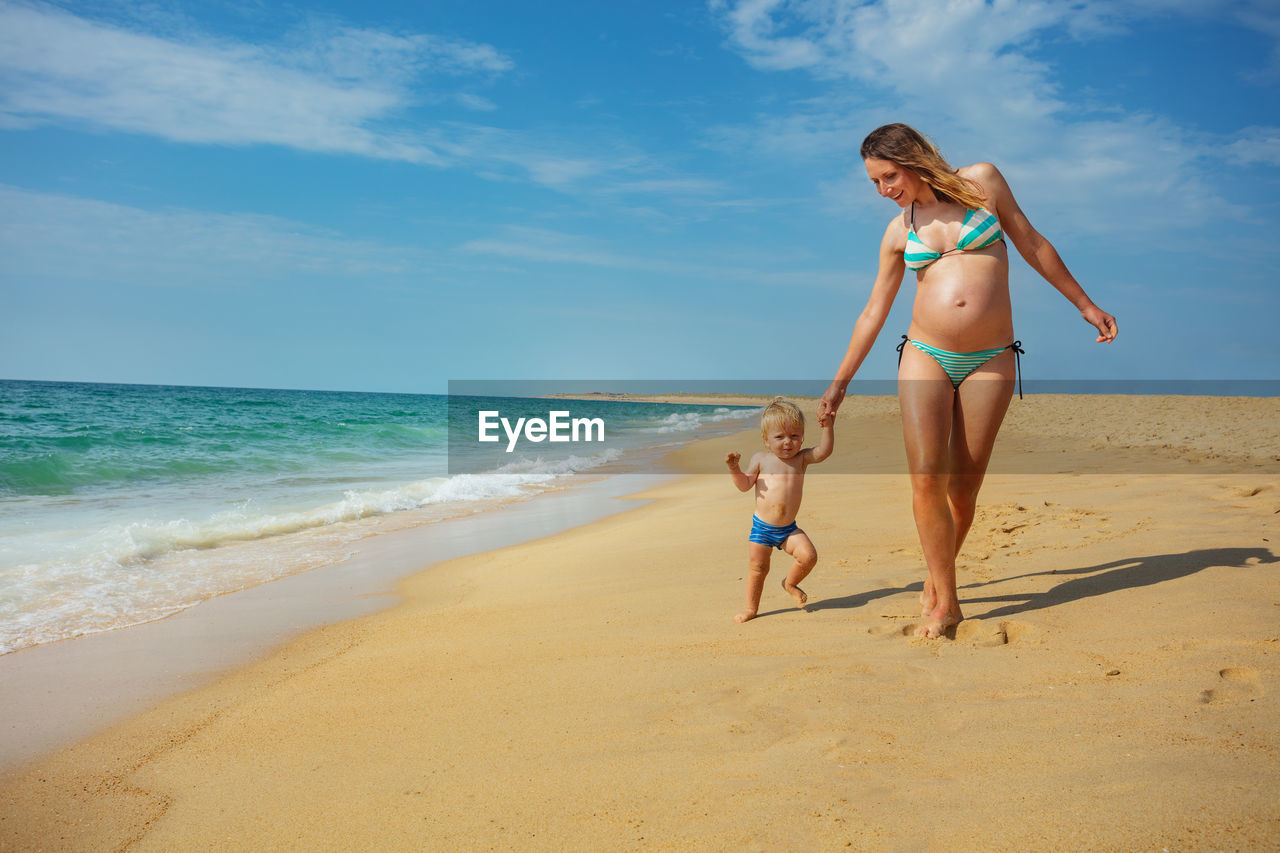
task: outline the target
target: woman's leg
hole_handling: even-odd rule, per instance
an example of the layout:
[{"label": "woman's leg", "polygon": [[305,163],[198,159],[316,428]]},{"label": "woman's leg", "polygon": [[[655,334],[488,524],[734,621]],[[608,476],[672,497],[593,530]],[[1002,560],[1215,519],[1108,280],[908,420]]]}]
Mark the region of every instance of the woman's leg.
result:
[{"label": "woman's leg", "polygon": [[990,360],[963,381],[956,394],[950,449],[948,497],[956,530],[955,551],[959,553],[973,521],[978,493],[986,473],[996,438],[1013,395],[1015,380],[1015,359],[1012,351],[1006,351]]},{"label": "woman's leg", "polygon": [[925,620],[917,635],[937,637],[962,618],[956,594],[955,569],[957,530],[949,499],[949,471],[951,463],[951,438],[956,395],[950,380],[935,360],[909,345],[904,350],[899,369],[899,399],[907,458],[913,493],[913,512],[928,571],[921,600]]},{"label": "woman's leg", "polygon": [[939,365],[931,358],[909,346],[904,351],[899,376],[899,394],[913,495],[913,511],[929,571],[921,598],[925,622],[917,629],[917,635],[935,639],[962,619],[956,586],[955,559],[972,525],[977,499],[997,435],[1013,394],[1015,363],[1012,351],[1001,353],[968,376],[955,391]]}]

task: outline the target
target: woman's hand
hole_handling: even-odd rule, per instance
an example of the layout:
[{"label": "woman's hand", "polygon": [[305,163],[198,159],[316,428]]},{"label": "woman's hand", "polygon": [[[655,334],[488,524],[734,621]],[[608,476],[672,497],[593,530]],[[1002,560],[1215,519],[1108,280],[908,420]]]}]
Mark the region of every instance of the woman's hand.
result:
[{"label": "woman's hand", "polygon": [[829,415],[834,417],[846,394],[846,387],[837,382],[833,381],[818,403],[818,416],[820,424]]},{"label": "woman's hand", "polygon": [[1091,304],[1081,311],[1083,319],[1097,328],[1100,336],[1095,341],[1109,343],[1113,341],[1118,333],[1117,323],[1113,316],[1103,311],[1095,305]]}]

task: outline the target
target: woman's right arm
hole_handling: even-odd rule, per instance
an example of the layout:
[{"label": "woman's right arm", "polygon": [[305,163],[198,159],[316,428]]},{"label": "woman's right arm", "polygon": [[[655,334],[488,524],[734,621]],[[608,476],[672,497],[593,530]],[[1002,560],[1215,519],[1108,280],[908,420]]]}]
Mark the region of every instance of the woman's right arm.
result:
[{"label": "woman's right arm", "polygon": [[845,355],[828,389],[819,402],[819,416],[836,412],[844,398],[847,387],[873,345],[886,320],[901,284],[906,269],[903,254],[906,242],[906,230],[901,217],[895,217],[889,224],[882,239],[876,280],[867,303],[857,320]]}]

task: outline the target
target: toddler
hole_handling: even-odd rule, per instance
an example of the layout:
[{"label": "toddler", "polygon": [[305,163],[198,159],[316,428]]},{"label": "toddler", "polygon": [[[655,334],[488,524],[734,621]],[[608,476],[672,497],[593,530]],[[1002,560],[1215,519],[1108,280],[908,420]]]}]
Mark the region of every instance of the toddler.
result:
[{"label": "toddler", "polygon": [[802,448],[805,427],[803,414],[792,402],[777,398],[765,408],[761,421],[762,436],[767,449],[752,456],[745,471],[739,467],[741,455],[730,451],[725,460],[735,485],[743,492],[755,486],[755,509],[748,547],[749,569],[746,591],[746,609],[734,617],[736,622],[745,622],[756,616],[773,549],[782,550],[795,560],[781,586],[802,606],[807,602],[807,595],[798,585],[816,565],[817,555],[813,543],[796,522],[802,494],[804,473],[809,465],[822,462],[832,454],[834,444],[833,415],[820,416],[821,437],[816,447]]}]

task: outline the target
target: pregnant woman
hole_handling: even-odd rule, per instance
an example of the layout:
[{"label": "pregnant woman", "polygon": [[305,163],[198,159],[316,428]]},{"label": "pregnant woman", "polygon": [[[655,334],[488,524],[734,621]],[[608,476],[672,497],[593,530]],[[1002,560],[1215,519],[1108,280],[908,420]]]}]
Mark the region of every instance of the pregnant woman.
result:
[{"label": "pregnant woman", "polygon": [[819,405],[819,416],[837,411],[848,387],[882,328],[908,268],[916,273],[917,287],[910,326],[899,348],[899,398],[913,498],[913,512],[928,570],[921,598],[923,620],[915,635],[937,639],[963,619],[956,590],[956,557],[972,523],[979,492],[996,438],[1012,396],[1020,346],[1015,339],[1010,300],[1008,242],[1012,243],[1028,264],[1076,307],[1085,321],[1097,328],[1097,342],[1111,342],[1117,334],[1116,319],[1097,307],[1070,273],[1052,245],[1027,220],[1000,171],[989,162],[953,169],[923,135],[905,124],[890,124],[874,130],[860,148],[869,178],[880,194],[901,208],[888,225],[880,246],[878,272],[868,303],[857,320],[843,361]]}]

